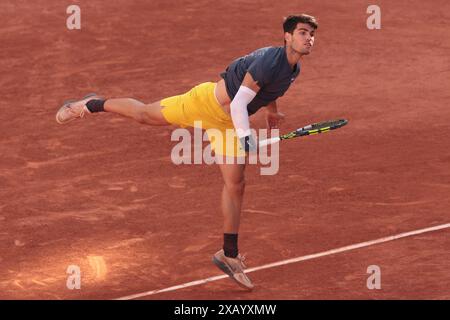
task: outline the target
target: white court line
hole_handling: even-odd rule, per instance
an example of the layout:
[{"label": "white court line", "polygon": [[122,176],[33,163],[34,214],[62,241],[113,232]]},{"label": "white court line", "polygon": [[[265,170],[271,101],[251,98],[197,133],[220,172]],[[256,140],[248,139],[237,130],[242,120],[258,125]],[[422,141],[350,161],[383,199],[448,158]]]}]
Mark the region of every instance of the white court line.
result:
[{"label": "white court line", "polygon": [[[374,240],[359,243],[313,254],[290,259],[285,260],[248,269],[244,272],[247,273],[289,264],[312,259],[343,252],[378,244],[391,241],[424,233],[450,228],[450,223],[440,225],[394,235]],[[115,299],[116,300],[129,300],[143,297],[165,292],[173,291],[193,286],[200,285],[210,282],[226,278],[228,278],[228,275],[221,275],[208,278],[166,288],[144,292]]]}]

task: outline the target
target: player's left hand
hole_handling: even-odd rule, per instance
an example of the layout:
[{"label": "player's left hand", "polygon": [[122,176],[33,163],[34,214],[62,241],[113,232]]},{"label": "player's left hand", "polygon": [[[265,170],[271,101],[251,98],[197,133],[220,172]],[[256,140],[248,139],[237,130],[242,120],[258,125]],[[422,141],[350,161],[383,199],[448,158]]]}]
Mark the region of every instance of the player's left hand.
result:
[{"label": "player's left hand", "polygon": [[285,116],[283,113],[279,112],[267,112],[266,115],[266,123],[267,129],[271,130],[272,129],[278,129],[281,124],[283,123]]}]

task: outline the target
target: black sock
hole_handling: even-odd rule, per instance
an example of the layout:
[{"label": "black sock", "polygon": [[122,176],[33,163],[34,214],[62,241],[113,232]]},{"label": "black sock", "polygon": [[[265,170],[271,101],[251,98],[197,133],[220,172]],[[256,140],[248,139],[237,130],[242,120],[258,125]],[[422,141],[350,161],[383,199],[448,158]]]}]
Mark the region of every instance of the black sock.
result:
[{"label": "black sock", "polygon": [[97,112],[104,112],[104,104],[106,100],[98,99],[94,99],[89,101],[86,103],[86,106],[90,112],[94,113]]},{"label": "black sock", "polygon": [[238,254],[238,234],[232,234],[224,233],[224,243],[223,247],[224,253],[226,257],[236,258]]}]

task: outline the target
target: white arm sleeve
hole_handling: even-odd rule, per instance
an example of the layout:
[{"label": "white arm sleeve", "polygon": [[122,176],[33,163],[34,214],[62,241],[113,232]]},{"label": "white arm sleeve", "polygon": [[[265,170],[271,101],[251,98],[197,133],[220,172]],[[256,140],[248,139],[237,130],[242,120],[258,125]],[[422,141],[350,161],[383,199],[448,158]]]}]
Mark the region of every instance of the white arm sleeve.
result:
[{"label": "white arm sleeve", "polygon": [[257,93],[249,88],[241,85],[234,98],[230,104],[230,111],[234,127],[239,138],[245,137],[251,135],[249,120],[249,114],[248,116],[247,106],[253,99]]}]

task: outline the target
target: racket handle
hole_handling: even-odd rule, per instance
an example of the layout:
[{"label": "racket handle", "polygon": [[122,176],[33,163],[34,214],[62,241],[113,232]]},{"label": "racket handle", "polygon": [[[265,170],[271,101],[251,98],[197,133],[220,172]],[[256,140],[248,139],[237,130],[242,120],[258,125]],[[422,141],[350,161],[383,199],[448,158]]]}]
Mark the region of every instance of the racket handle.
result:
[{"label": "racket handle", "polygon": [[259,142],[259,147],[262,147],[279,142],[280,140],[280,138],[278,137],[273,137],[275,138],[266,139]]}]

